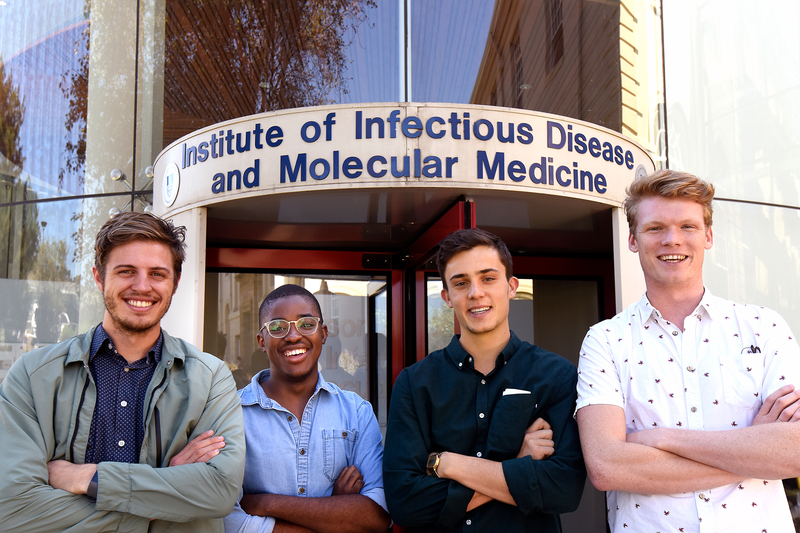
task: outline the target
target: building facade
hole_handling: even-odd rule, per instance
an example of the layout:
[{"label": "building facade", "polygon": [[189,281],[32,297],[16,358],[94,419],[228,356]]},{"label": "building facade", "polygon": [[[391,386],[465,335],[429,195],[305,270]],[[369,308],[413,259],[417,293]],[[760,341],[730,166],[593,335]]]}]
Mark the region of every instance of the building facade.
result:
[{"label": "building facade", "polygon": [[[644,288],[636,257],[626,249],[627,228],[619,203],[635,172],[667,167],[693,172],[715,184],[715,246],[706,256],[705,279],[714,294],[776,308],[796,331],[800,330],[800,167],[798,36],[800,9],[796,2],[579,0],[0,0],[0,295],[0,379],[22,352],[63,339],[100,323],[103,306],[91,276],[94,234],[110,215],[126,210],[152,210],[188,227],[189,256],[179,290],[164,323],[167,330],[199,344],[248,376],[268,364],[255,344],[260,300],[282,283],[302,283],[319,297],[331,335],[320,363],[325,377],[370,399],[383,426],[393,379],[401,369],[446,342],[458,326],[439,298],[440,282],[431,260],[437,242],[454,228],[478,226],[495,232],[510,245],[521,288],[512,304],[512,328],[521,336],[574,361],[587,327],[637,299]],[[564,518],[565,531],[605,531],[605,502],[589,485],[580,510]]]}]

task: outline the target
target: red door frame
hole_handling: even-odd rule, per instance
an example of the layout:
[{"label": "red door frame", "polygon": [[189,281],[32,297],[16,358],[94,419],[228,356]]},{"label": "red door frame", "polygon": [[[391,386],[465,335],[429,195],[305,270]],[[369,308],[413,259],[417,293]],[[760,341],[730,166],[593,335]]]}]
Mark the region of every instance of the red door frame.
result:
[{"label": "red door frame", "polygon": [[[455,230],[475,227],[475,203],[470,201],[459,201],[423,233],[412,245],[409,252],[410,260],[406,276],[413,276],[414,282],[413,298],[414,306],[413,322],[414,326],[414,357],[406,356],[406,363],[410,364],[423,359],[427,354],[426,338],[427,334],[426,279],[426,275],[430,270],[425,269],[425,265],[435,254],[438,249],[438,243]],[[392,376],[393,381],[398,376],[402,366]],[[416,319],[424,316],[424,320]],[[458,323],[456,327],[458,333]]]}]

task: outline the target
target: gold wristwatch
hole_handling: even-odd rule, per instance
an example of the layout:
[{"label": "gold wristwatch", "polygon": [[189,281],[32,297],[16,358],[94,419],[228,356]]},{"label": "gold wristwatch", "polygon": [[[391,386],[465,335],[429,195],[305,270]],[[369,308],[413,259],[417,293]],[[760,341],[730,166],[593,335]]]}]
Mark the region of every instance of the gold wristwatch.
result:
[{"label": "gold wristwatch", "polygon": [[441,456],[443,452],[433,453],[429,454],[426,466],[427,475],[432,476],[439,477],[437,468],[438,469],[440,462]]}]

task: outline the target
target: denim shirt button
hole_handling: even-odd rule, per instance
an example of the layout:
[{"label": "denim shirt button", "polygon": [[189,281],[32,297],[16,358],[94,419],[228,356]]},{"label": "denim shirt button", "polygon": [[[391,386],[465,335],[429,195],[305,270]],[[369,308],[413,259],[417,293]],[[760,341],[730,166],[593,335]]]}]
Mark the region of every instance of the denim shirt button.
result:
[{"label": "denim shirt button", "polygon": [[291,415],[290,414],[287,418],[288,421],[290,422],[294,420],[294,417]]},{"label": "denim shirt button", "polygon": [[305,489],[304,487],[300,487],[298,491],[300,494],[304,494],[305,493]]},{"label": "denim shirt button", "polygon": [[300,455],[305,455],[306,451],[305,453],[305,449],[300,449]]}]

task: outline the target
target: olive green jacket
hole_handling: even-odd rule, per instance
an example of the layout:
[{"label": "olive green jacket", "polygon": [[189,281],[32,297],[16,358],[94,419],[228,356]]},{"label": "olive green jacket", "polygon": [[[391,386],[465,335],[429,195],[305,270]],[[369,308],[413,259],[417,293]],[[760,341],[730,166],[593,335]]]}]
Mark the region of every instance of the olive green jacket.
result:
[{"label": "olive green jacket", "polygon": [[[230,513],[242,484],[245,453],[245,441],[240,403],[231,374],[222,361],[164,332],[162,355],[146,393],[144,416],[145,434],[138,464],[103,462],[98,465],[98,501],[49,486],[47,463],[57,458],[83,464],[97,395],[88,363],[94,329],[69,340],[29,352],[15,362],[0,386],[0,530],[7,533],[14,531],[149,532],[224,532],[222,517]],[[224,437],[226,446],[209,462],[169,467],[169,462],[192,438],[209,429]]]}]

